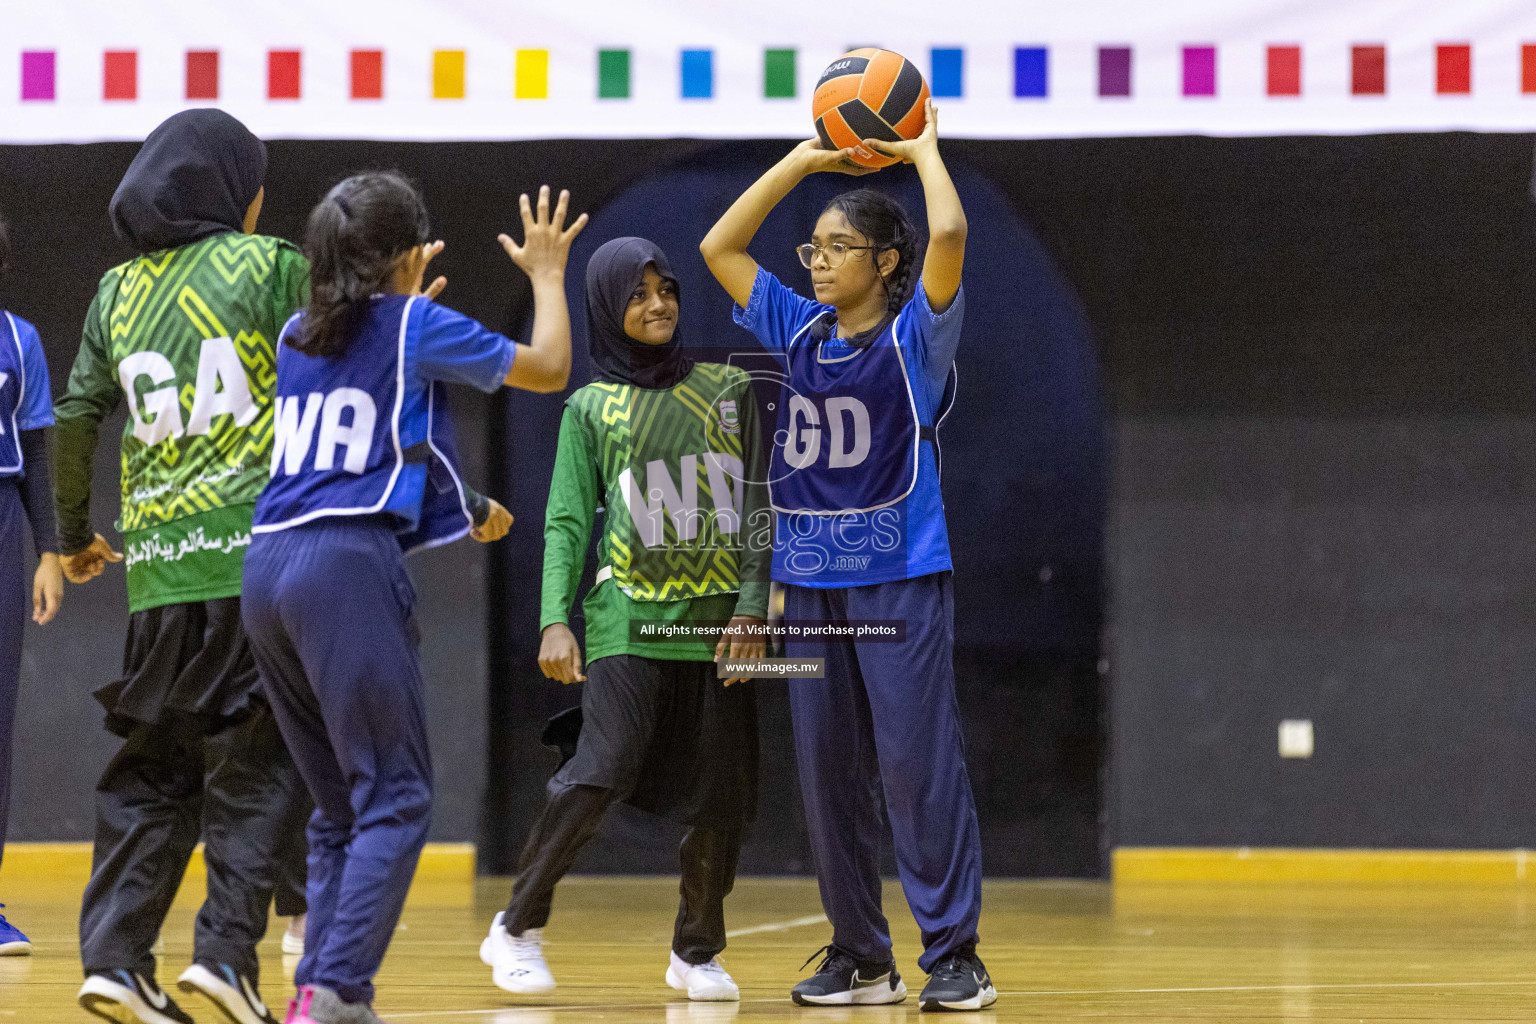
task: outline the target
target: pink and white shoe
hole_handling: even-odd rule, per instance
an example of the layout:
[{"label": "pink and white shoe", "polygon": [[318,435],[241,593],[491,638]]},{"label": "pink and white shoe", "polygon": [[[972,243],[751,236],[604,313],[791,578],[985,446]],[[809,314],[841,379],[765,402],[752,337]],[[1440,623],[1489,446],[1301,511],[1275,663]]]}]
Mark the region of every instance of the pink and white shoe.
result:
[{"label": "pink and white shoe", "polygon": [[284,1024],[303,1024],[310,1021],[309,1012],[309,1006],[312,999],[312,989],[308,986],[302,986],[298,988],[295,998],[289,1000],[288,1011],[284,1019]]},{"label": "pink and white shoe", "polygon": [[299,987],[295,998],[290,1001],[288,1013],[283,1024],[384,1024],[373,1012],[367,1003],[345,1003],[333,990],[320,986],[306,985]]}]

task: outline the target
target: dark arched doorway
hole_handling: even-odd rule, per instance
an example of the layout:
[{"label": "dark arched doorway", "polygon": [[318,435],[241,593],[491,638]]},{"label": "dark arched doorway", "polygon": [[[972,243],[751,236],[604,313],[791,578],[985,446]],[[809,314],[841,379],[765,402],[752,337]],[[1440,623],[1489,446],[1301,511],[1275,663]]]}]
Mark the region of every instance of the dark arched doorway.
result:
[{"label": "dark arched doorway", "polygon": [[[1102,698],[1097,666],[1102,619],[1106,456],[1105,421],[1099,367],[1085,317],[1068,283],[1002,192],[979,173],[961,164],[952,168],[971,223],[965,277],[967,304],[958,400],[942,431],[945,499],[956,571],[957,677],[989,875],[1092,876],[1103,872],[1100,844]],[[688,345],[756,352],[755,341],[731,322],[731,304],[699,259],[696,244],[716,218],[784,149],[782,142],[713,145],[635,182],[598,208],[571,255],[570,300],[576,327],[573,385],[588,381],[581,281],[588,256],[603,242],[619,235],[643,235],[663,246],[681,279],[682,327]],[[580,699],[540,677],[534,659],[541,548],[496,548],[493,589],[511,631],[492,649],[491,768],[484,863],[492,871],[510,871],[554,761],[535,748],[544,718]],[[771,683],[762,683],[763,781],[759,819],[743,856],[742,873],[810,874],[784,694]],[[807,181],[769,217],[752,248],[761,263],[793,286],[808,286],[793,251],[831,195],[865,184],[893,193],[921,223],[922,195],[914,171],[897,167],[860,180],[827,174]],[[543,509],[560,408],[516,393],[507,396],[500,433],[507,494],[523,509]],[[577,871],[675,871],[676,837],[669,828],[620,810],[582,856]]]}]

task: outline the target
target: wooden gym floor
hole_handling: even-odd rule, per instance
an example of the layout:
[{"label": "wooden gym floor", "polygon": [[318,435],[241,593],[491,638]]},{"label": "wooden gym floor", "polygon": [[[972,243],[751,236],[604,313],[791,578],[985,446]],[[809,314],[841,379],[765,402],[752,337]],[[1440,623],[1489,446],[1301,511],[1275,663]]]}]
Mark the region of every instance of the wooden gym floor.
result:
[{"label": "wooden gym floor", "polygon": [[[1520,1021],[1536,1019],[1536,899],[1525,885],[1283,884],[1184,883],[1173,885],[996,881],[987,883],[982,951],[1002,995],[993,1010],[954,1017],[988,1021],[1232,1022],[1297,1021]],[[388,1022],[520,1024],[765,1021],[878,1024],[917,1019],[917,935],[896,885],[886,889],[900,966],[913,994],[904,1006],[843,1009],[796,1008],[786,998],[802,961],[830,937],[810,880],[743,879],[728,904],[728,925],[735,931],[724,961],[744,990],[741,1004],[690,1004],[663,984],[676,888],[672,879],[573,878],[561,886],[546,951],[561,988],[553,996],[516,999],[495,989],[477,956],[478,943],[508,892],[506,880],[418,882],[380,977],[377,1008]],[[80,979],[74,940],[79,884],[61,881],[5,892],[7,912],[37,943],[31,958],[0,958],[0,1020],[40,1024],[91,1020],[73,1002]],[[160,979],[169,985],[188,963],[194,900],[183,897],[168,922]],[[263,992],[275,1009],[287,1001],[286,974],[274,927],[263,946]],[[201,1022],[216,1020],[206,1005],[183,1003]]]}]

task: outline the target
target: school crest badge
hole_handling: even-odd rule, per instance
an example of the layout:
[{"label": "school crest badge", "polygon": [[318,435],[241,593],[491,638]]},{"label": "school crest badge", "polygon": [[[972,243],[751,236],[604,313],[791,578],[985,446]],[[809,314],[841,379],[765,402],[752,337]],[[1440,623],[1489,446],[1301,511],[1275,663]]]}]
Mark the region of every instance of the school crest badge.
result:
[{"label": "school crest badge", "polygon": [[739,425],[737,405],[736,400],[720,400],[718,404],[720,425],[724,431],[731,434],[737,434],[740,429]]}]

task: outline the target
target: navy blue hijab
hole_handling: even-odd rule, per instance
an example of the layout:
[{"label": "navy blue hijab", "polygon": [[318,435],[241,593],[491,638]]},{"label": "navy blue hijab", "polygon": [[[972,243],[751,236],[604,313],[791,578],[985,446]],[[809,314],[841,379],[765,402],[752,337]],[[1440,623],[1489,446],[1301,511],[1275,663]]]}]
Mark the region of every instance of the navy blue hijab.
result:
[{"label": "navy blue hijab", "polygon": [[632,294],[642,280],[648,264],[678,289],[678,281],[661,249],[645,238],[629,236],[613,239],[597,249],[589,260],[586,275],[586,313],[590,360],[594,380],[628,384],[647,389],[665,389],[675,386],[690,373],[694,362],[685,356],[677,330],[665,345],[648,345],[630,338],[624,331],[624,314]]}]

